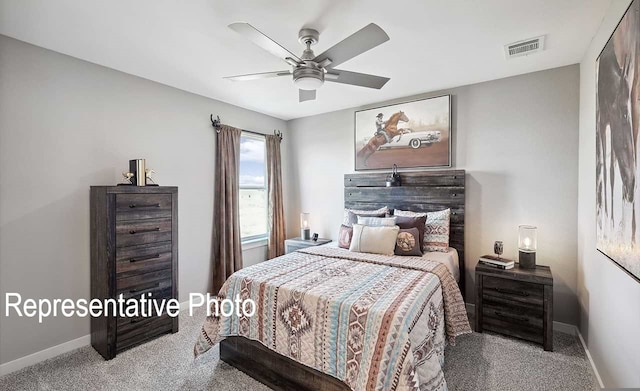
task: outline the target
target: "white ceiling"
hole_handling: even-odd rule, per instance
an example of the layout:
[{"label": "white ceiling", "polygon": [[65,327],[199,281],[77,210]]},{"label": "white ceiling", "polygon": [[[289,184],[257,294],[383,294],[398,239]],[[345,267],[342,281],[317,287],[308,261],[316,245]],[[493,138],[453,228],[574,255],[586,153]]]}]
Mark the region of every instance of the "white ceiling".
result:
[{"label": "white ceiling", "polygon": [[[289,119],[358,106],[401,97],[551,68],[580,62],[611,0],[361,0],[308,1],[290,0],[209,1],[203,0],[0,0],[0,33],[20,40],[161,83],[284,119]],[[223,76],[288,69],[287,64],[256,46],[225,26],[236,21],[248,22],[296,54],[301,54],[302,48],[297,41],[298,30],[304,26],[320,30],[320,41],[313,49],[318,54],[373,21],[388,33],[391,40],[339,66],[341,69],[390,77],[391,81],[380,91],[328,82],[317,91],[317,101],[298,103],[298,92],[288,77],[244,82],[224,81]],[[503,44],[546,34],[546,51],[534,55],[508,60],[504,59]]]}]

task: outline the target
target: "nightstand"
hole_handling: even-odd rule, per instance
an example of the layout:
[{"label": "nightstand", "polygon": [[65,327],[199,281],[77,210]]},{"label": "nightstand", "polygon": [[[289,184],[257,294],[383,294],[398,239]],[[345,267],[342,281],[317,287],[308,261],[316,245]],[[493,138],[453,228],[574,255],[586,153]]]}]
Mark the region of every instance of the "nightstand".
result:
[{"label": "nightstand", "polygon": [[475,311],[476,321],[476,331],[480,333],[486,330],[515,337],[542,344],[545,350],[553,351],[553,277],[549,266],[538,266],[534,269],[522,269],[517,262],[513,269],[503,270],[484,265],[478,264],[475,269],[477,294]]},{"label": "nightstand", "polygon": [[286,254],[302,249],[309,247],[323,245],[332,241],[329,239],[323,239],[319,238],[317,241],[309,240],[305,240],[300,237],[285,240],[285,252]]}]

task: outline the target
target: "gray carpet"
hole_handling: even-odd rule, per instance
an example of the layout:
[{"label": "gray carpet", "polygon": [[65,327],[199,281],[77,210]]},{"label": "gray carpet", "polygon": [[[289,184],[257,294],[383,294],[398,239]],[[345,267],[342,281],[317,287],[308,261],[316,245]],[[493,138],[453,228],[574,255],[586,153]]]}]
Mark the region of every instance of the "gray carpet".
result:
[{"label": "gray carpet", "polygon": [[[218,348],[194,361],[192,355],[192,346],[204,316],[202,312],[193,317],[182,315],[180,321],[180,333],[168,335],[120,354],[114,360],[106,361],[90,347],[84,347],[0,378],[0,390],[243,390],[270,390],[219,359]],[[545,352],[539,346],[494,335],[474,333],[460,338],[456,346],[447,348],[445,370],[445,375],[450,390],[588,390],[599,389],[579,341],[575,337],[557,333],[554,339],[554,353]]]}]

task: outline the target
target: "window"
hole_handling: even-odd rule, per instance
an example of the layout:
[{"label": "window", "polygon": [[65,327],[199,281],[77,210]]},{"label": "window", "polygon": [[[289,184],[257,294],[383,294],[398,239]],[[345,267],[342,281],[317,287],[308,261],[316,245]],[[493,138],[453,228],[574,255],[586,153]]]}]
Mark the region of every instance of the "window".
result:
[{"label": "window", "polygon": [[266,162],[265,158],[266,146],[264,137],[243,133],[241,137],[240,146],[240,171],[239,175],[240,191],[240,229],[242,242],[263,239],[267,237],[268,228],[267,227],[268,212],[267,207],[268,205],[266,183]]}]

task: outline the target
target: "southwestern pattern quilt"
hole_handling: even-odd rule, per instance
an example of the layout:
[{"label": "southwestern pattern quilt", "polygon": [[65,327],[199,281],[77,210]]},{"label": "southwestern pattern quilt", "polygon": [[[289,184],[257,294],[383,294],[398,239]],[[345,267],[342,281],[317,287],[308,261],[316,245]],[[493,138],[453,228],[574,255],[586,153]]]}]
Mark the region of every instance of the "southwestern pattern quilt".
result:
[{"label": "southwestern pattern quilt", "polygon": [[210,317],[206,319],[194,348],[195,356],[200,355],[228,336],[241,336],[260,342],[274,351],[341,380],[354,390],[447,390],[443,370],[445,341],[453,344],[457,336],[471,332],[463,300],[456,282],[444,265],[418,257],[404,257],[357,253],[334,247],[316,247],[302,250],[240,270],[229,277],[217,297],[251,299],[257,304],[257,312],[250,318],[240,316]]}]

